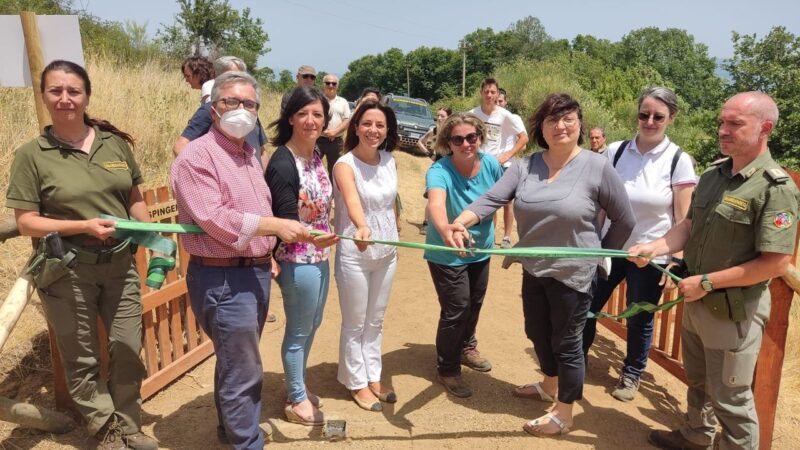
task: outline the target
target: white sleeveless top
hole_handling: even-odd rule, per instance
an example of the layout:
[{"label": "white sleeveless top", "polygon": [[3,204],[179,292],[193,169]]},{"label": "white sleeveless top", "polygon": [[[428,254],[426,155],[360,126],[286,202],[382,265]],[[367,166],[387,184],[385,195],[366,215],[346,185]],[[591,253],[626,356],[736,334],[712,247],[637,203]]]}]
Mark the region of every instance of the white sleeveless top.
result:
[{"label": "white sleeveless top", "polygon": [[[379,151],[380,162],[374,166],[366,163],[355,157],[352,152],[348,152],[337,160],[336,164],[346,164],[350,166],[354,173],[355,184],[362,207],[367,225],[370,229],[372,239],[389,240],[398,240],[398,233],[394,209],[395,200],[397,195],[397,172],[395,162],[391,154],[385,151]],[[360,252],[353,241],[343,239],[337,245],[337,253],[352,257],[375,260],[396,254],[396,247],[378,244],[370,245],[364,253]],[[334,194],[335,210],[334,225],[336,233],[345,236],[352,236],[357,229],[350,219],[343,196],[334,180]]]}]

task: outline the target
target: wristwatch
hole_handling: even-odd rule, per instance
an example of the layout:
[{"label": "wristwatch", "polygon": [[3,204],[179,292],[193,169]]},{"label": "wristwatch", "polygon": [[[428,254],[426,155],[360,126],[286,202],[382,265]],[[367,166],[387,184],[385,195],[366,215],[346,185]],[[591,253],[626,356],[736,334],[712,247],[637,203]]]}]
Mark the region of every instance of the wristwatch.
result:
[{"label": "wristwatch", "polygon": [[710,292],[714,290],[713,284],[710,279],[709,279],[707,274],[703,274],[702,277],[700,284],[703,290],[707,292]]}]

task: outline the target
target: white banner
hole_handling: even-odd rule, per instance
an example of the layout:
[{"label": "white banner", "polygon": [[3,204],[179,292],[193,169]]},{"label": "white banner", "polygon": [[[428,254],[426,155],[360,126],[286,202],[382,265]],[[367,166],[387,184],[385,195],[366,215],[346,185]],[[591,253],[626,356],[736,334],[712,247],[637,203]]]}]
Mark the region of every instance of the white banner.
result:
[{"label": "white banner", "polygon": [[[85,66],[78,20],[77,15],[43,15],[37,17],[37,22],[45,67],[50,62],[57,59],[64,59]],[[27,54],[20,15],[0,15],[0,63],[0,87],[28,87],[32,85]]]}]

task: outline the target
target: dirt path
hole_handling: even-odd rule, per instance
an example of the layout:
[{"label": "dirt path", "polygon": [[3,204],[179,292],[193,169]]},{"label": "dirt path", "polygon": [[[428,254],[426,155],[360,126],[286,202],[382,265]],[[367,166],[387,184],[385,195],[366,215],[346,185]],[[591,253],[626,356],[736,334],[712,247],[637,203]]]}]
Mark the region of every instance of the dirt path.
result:
[{"label": "dirt path", "polygon": [[[538,380],[541,375],[530,344],[523,332],[520,294],[521,268],[517,265],[504,271],[497,260],[492,262],[489,291],[477,330],[481,352],[493,361],[494,369],[485,374],[464,369],[464,376],[475,392],[472,398],[460,400],[448,395],[436,381],[434,342],[438,307],[430,277],[418,251],[400,249],[400,262],[384,329],[384,382],[396,390],[400,401],[377,414],[359,410],[336,379],[340,317],[335,281],[331,288],[323,323],[319,330],[309,360],[307,379],[310,389],[325,399],[324,410],[330,417],[347,420],[348,442],[332,444],[321,437],[321,428],[309,428],[284,422],[282,409],[285,396],[279,350],[284,326],[280,291],[274,283],[271,300],[279,322],[267,325],[261,344],[264,363],[263,418],[276,428],[269,447],[292,448],[318,448],[335,445],[359,448],[565,448],[650,448],[645,439],[650,428],[676,427],[685,408],[685,386],[655,364],[650,364],[638,397],[631,403],[620,403],[609,395],[624,357],[623,343],[602,327],[590,357],[583,400],[577,403],[574,431],[558,439],[542,439],[529,436],[521,429],[525,421],[543,415],[548,405],[514,397],[509,393],[515,385]],[[159,439],[163,448],[182,449],[225,448],[216,444],[214,404],[212,394],[214,357],[211,358],[144,404],[145,431]],[[62,437],[25,432],[10,433],[10,427],[0,431],[3,448],[83,448],[86,442],[84,431],[75,431]],[[422,240],[416,226],[422,217],[421,180],[400,179],[406,219],[401,235],[404,240]],[[398,160],[402,173],[422,173],[426,161],[399,155]]]}]

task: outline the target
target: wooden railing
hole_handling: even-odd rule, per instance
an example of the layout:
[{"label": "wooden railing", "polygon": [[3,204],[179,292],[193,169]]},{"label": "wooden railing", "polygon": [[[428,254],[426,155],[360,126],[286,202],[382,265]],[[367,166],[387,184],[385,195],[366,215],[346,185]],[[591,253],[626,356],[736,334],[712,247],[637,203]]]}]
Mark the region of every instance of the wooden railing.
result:
[{"label": "wooden railing", "polygon": [[[765,329],[753,384],[753,388],[760,429],[760,449],[765,450],[771,448],[786,342],[791,304],[794,294],[800,292],[800,274],[795,266],[791,266],[785,277],[771,280],[770,287],[772,305],[770,319]],[[653,345],[650,351],[650,358],[685,383],[686,378],[682,363],[681,342],[681,324],[683,309],[683,302],[673,309],[655,314]],[[604,311],[617,314],[626,308],[624,282],[612,295]],[[627,334],[624,321],[605,318],[599,322],[625,340]],[[796,184],[800,187],[800,174],[787,169]],[[795,239],[795,253],[792,260],[797,261],[799,229]],[[666,294],[662,301],[668,301],[675,298],[675,291]]]},{"label": "wooden railing", "polygon": [[[143,354],[146,376],[142,383],[141,394],[145,400],[204,360],[214,352],[212,343],[199,326],[189,303],[185,279],[188,262],[188,255],[180,244],[180,238],[173,235],[164,235],[178,241],[177,269],[168,273],[164,285],[158,290],[151,289],[144,284],[147,274],[148,251],[140,247],[135,257],[141,282],[143,309],[142,318]],[[177,216],[177,208],[166,186],[143,192],[152,222],[173,223]],[[72,409],[72,401],[66,386],[63,368],[51,328],[50,339],[54,375],[56,403],[59,408]],[[106,374],[108,369],[107,336],[102,323],[98,322],[102,373]]]}]

